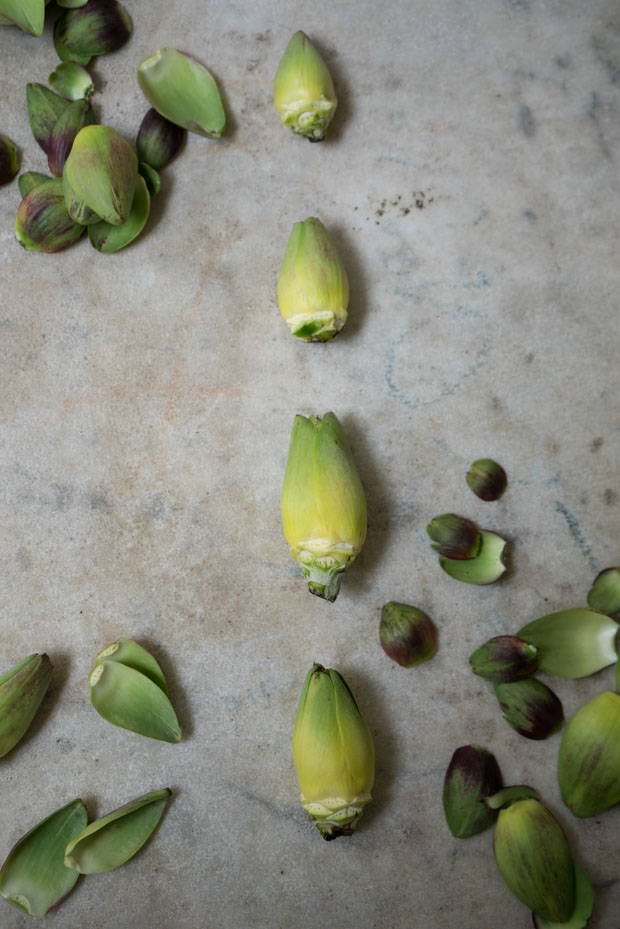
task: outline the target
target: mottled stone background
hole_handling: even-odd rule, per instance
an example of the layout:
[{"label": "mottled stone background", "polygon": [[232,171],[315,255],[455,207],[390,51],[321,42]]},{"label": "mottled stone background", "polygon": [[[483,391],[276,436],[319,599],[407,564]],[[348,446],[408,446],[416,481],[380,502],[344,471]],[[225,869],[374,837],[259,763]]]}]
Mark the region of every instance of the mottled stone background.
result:
[{"label": "mottled stone background", "polygon": [[[175,796],[157,833],[139,856],[114,872],[84,879],[47,924],[62,929],[525,929],[531,918],[498,877],[490,832],[465,842],[452,839],[441,812],[442,777],[454,748],[469,741],[493,750],[508,783],[531,783],[558,816],[597,890],[593,929],[619,929],[618,807],[592,820],[576,821],[562,804],[554,771],[560,735],[538,744],[521,738],[504,723],[489,686],[469,672],[467,657],[481,641],[558,608],[582,605],[596,572],[619,561],[618,398],[620,19],[616,0],[397,0],[387,3],[170,0],[152,3],[125,0],[136,30],[128,45],[94,65],[98,116],[132,140],[147,106],[133,74],[138,63],[162,44],[190,51],[212,70],[222,89],[230,127],[219,143],[192,136],[163,178],[146,234],[118,255],[101,256],[85,242],[54,256],[25,253],[13,238],[17,183],[0,189],[2,672],[32,651],[48,651],[54,665],[53,683],[29,735],[0,764],[2,803],[0,860],[25,830],[74,796],[83,796],[93,818],[148,790],[169,785]],[[294,413],[338,414],[351,440],[368,499],[369,537],[334,606],[309,596],[280,531],[279,494]],[[300,808],[289,742],[303,678],[314,659],[345,672],[367,717],[378,755],[374,798],[354,839],[325,844]],[[313,214],[324,220],[344,258],[351,281],[350,323],[331,346],[296,344],[278,313],[275,294],[279,266],[292,224]],[[164,668],[185,735],[177,746],[150,741],[106,724],[89,705],[87,677],[95,653],[121,634],[151,648]],[[331,67],[341,102],[328,142],[312,146],[283,128],[272,103],[272,82],[282,51],[298,27],[313,37]],[[511,572],[496,586],[472,589],[442,575],[424,530],[432,515],[461,512],[510,539]],[[24,169],[45,170],[45,158],[32,139],[25,106],[25,82],[45,81],[57,62],[49,27],[40,40],[4,27],[0,31],[0,130],[18,143]],[[391,598],[426,609],[441,631],[435,660],[410,672],[391,663],[378,644],[379,610]],[[481,503],[463,480],[474,457],[497,457],[509,474],[509,490],[498,504]],[[550,681],[570,716],[585,700],[614,685],[613,668],[584,681]],[[31,922],[2,904],[0,927],[21,929]]]}]

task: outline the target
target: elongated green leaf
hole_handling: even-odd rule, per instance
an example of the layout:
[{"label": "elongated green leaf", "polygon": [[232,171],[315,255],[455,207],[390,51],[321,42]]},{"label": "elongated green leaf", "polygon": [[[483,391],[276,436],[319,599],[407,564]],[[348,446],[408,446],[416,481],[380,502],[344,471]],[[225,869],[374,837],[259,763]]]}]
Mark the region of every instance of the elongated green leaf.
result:
[{"label": "elongated green leaf", "polygon": [[190,131],[214,139],[220,138],[227,122],[218,87],[211,73],[191,56],[171,48],[161,48],[140,64],[137,70],[138,83],[152,106],[168,120]]},{"label": "elongated green leaf", "polygon": [[154,657],[145,649],[133,640],[121,637],[97,654],[94,663],[95,667],[105,661],[117,661],[147,676],[167,695],[167,687],[162,669]]},{"label": "elongated green leaf", "polygon": [[32,654],[0,678],[0,757],[6,755],[21,739],[30,725],[48,688],[51,674],[51,664],[47,655]]},{"label": "elongated green leaf", "polygon": [[29,120],[32,132],[39,146],[47,153],[49,145],[49,139],[53,128],[57,120],[70,105],[70,101],[59,95],[40,83],[27,83],[26,88],[26,96]]},{"label": "elongated green leaf", "polygon": [[575,863],[575,906],[572,916],[564,923],[553,922],[542,918],[538,914],[533,914],[534,926],[538,929],[585,929],[593,910],[594,904],[594,892],[590,880],[582,869]]},{"label": "elongated green leaf", "polygon": [[33,916],[41,917],[68,895],[77,880],[78,874],[64,865],[65,846],[85,827],[87,820],[86,810],[81,799],[76,799],[49,816],[23,836],[9,854],[0,871],[0,894],[4,899]]},{"label": "elongated green leaf", "polygon": [[39,172],[29,171],[19,175],[18,180],[18,186],[22,199],[34,187],[43,182],[53,180],[50,176]]},{"label": "elongated green leaf", "polygon": [[89,825],[67,844],[65,852],[65,865],[82,874],[93,874],[114,869],[128,860],[142,847],[157,826],[171,794],[171,790],[165,789],[149,793],[142,796]]},{"label": "elongated green leaf", "polygon": [[598,815],[620,801],[620,699],[620,695],[607,690],[579,708],[567,724],[560,747],[558,759],[558,779],[563,800],[576,816],[582,818]]},{"label": "elongated green leaf", "polygon": [[589,592],[587,598],[588,605],[594,609],[599,610],[609,615],[612,615],[620,611],[620,567],[611,567],[600,572],[595,579]]},{"label": "elongated green leaf", "polygon": [[149,194],[151,197],[155,196],[159,193],[161,186],[161,181],[159,172],[150,165],[141,161],[138,166],[138,172],[144,180]]},{"label": "elongated green leaf", "polygon": [[45,0],[0,0],[0,14],[27,33],[36,36],[40,36],[43,31],[45,12]]},{"label": "elongated green leaf", "polygon": [[104,661],[95,667],[90,676],[90,689],[91,701],[99,713],[109,722],[148,737],[173,743],[180,741],[182,733],[174,710],[170,701],[165,693],[145,675],[117,661]]},{"label": "elongated green leaf", "polygon": [[150,196],[144,178],[140,174],[136,179],[134,195],[129,212],[125,221],[119,225],[115,225],[102,221],[89,225],[88,230],[89,239],[94,248],[103,253],[113,253],[129,245],[142,231],[147,221],[150,210]]},{"label": "elongated green leaf", "polygon": [[566,678],[578,678],[592,674],[617,661],[615,639],[619,628],[617,623],[606,615],[590,608],[573,608],[545,615],[526,625],[517,632],[516,636],[539,648],[539,669]]}]

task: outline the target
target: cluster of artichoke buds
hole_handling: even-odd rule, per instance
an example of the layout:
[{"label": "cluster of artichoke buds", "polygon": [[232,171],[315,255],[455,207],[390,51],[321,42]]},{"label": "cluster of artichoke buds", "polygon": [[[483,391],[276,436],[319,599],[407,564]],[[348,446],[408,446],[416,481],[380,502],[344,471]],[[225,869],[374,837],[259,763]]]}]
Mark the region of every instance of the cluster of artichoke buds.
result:
[{"label": "cluster of artichoke buds", "polygon": [[91,101],[94,85],[86,66],[92,57],[116,50],[128,40],[133,26],[128,15],[118,0],[91,0],[82,4],[71,1],[55,24],[55,45],[62,63],[48,76],[54,91],[40,83],[28,83],[26,93],[29,120],[35,140],[47,155],[51,177],[37,172],[27,172],[20,176],[19,184],[22,201],[18,209],[15,226],[16,238],[26,249],[52,253],[74,244],[87,230],[92,245],[100,251],[115,251],[130,243],[143,229],[150,211],[150,195],[132,147],[111,127],[98,125]]},{"label": "cluster of artichoke buds", "polygon": [[491,638],[474,652],[469,659],[473,672],[490,681],[505,718],[509,725],[526,738],[537,740],[544,739],[562,727],[564,721],[562,705],[559,699],[547,685],[533,677],[539,667],[539,656],[538,647],[514,635],[502,635]]},{"label": "cluster of artichoke buds", "polygon": [[503,787],[501,775],[493,754],[479,746],[467,745],[455,750],[446,773],[443,792],[443,804],[447,823],[453,835],[464,839],[479,834],[495,824],[494,851],[500,873],[512,893],[533,912],[534,923],[540,929],[570,925],[571,929],[584,929],[593,909],[594,896],[591,884],[584,872],[574,863],[565,832],[533,789],[527,786]]},{"label": "cluster of artichoke buds", "polygon": [[540,670],[565,678],[577,678],[592,674],[617,661],[616,642],[619,626],[611,617],[589,607],[580,607],[555,612],[536,619],[519,630],[516,635],[502,635],[490,639],[470,656],[470,663],[475,673],[491,681],[507,722],[520,734],[531,739],[543,739],[563,728],[564,719],[561,702],[554,692],[544,683],[531,677]]},{"label": "cluster of artichoke buds", "polygon": [[[495,636],[469,656],[473,672],[490,681],[508,723],[522,735],[532,739],[543,739],[562,728],[564,721],[560,700],[547,685],[532,677],[539,670],[564,678],[574,679],[594,674],[611,665],[616,665],[616,689],[620,691],[620,664],[617,649],[620,626],[615,619],[600,610],[603,605],[613,614],[620,608],[619,568],[608,568],[597,576],[588,595],[589,607],[576,607],[547,614],[525,625],[514,635]],[[620,801],[620,692],[606,691],[582,706],[567,723],[562,735],[558,760],[558,779],[563,800],[576,817],[587,817],[597,815]]]},{"label": "cluster of artichoke buds", "polygon": [[[131,243],[143,231],[150,213],[151,199],[161,188],[160,172],[178,152],[188,130],[219,139],[227,122],[217,86],[211,74],[196,60],[174,49],[162,48],[141,63],[137,70],[138,82],[152,104],[139,129],[136,142],[137,156],[130,144],[111,127],[98,125],[90,98],[95,86],[86,68],[92,57],[119,49],[130,36],[133,24],[118,0],[65,0],[66,9],[56,22],[53,39],[61,62],[48,78],[53,90],[40,83],[27,84],[28,115],[35,139],[47,155],[51,177],[32,171],[21,176],[19,184],[23,199],[18,210],[15,228],[17,240],[30,251],[57,252],[76,242],[87,231],[92,246],[105,253],[118,251]],[[17,172],[17,155],[11,143],[0,136],[0,183],[8,182]],[[13,5],[17,0],[0,0],[0,11]]]},{"label": "cluster of artichoke buds", "polygon": [[585,626],[591,633],[585,637],[582,630],[575,644],[575,653],[570,664],[571,670],[586,673],[593,673],[600,668],[615,663],[616,691],[606,690],[578,709],[568,722],[562,736],[558,759],[558,779],[563,800],[576,817],[588,817],[598,815],[620,801],[620,692],[620,659],[617,655],[619,628],[614,619],[596,611],[605,607],[608,612],[617,616],[620,611],[620,568],[607,568],[597,576],[588,595],[590,608]]},{"label": "cluster of artichoke buds", "polygon": [[488,585],[499,579],[506,570],[504,557],[506,541],[496,533],[479,529],[470,519],[451,513],[446,513],[433,518],[427,526],[427,533],[431,540],[431,547],[440,554],[439,562],[441,567],[450,577],[463,582],[478,585]]},{"label": "cluster of artichoke buds", "polygon": [[35,917],[41,917],[63,901],[73,888],[80,874],[92,874],[110,870],[119,866],[135,855],[156,829],[172,792],[166,788],[141,796],[104,817],[87,825],[87,812],[82,799],[75,799],[45,818],[21,838],[10,852],[0,870],[0,895],[19,910]]},{"label": "cluster of artichoke buds", "polygon": [[374,779],[374,748],[371,735],[349,684],[338,671],[315,664],[307,674],[297,712],[292,743],[293,759],[301,791],[300,802],[325,839],[331,840],[341,836],[350,836],[371,796]]},{"label": "cluster of artichoke buds", "polygon": [[284,534],[293,555],[307,578],[310,592],[329,601],[334,601],[338,594],[342,575],[359,554],[365,539],[367,526],[365,496],[345,434],[336,416],[330,412],[322,418],[297,415],[294,421],[281,497],[281,513]]},{"label": "cluster of artichoke buds", "polygon": [[151,738],[172,743],[181,741],[182,733],[175,711],[169,698],[165,679],[160,665],[149,652],[133,640],[121,638],[105,648],[96,656],[89,680],[91,702],[100,715],[110,723]]}]

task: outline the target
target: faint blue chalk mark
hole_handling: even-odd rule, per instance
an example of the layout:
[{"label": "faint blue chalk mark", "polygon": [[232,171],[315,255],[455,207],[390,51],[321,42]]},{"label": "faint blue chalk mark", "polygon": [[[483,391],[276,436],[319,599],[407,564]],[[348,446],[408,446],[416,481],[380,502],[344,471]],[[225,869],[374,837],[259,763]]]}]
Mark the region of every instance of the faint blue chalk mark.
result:
[{"label": "faint blue chalk mark", "polygon": [[455,382],[443,388],[436,396],[426,400],[416,401],[409,397],[397,384],[395,369],[397,348],[402,345],[406,338],[404,334],[400,338],[391,343],[386,352],[385,378],[388,388],[388,395],[410,409],[426,408],[456,394],[470,378],[476,375],[482,368],[489,350],[486,344],[480,347],[477,360],[461,373]]},{"label": "faint blue chalk mark", "polygon": [[477,209],[477,215],[472,219],[462,220],[444,223],[444,228],[449,229],[454,229],[467,228],[471,226],[477,226],[488,217],[489,211],[484,201],[478,201],[475,205]]},{"label": "faint blue chalk mark", "polygon": [[564,505],[561,501],[556,501],[555,505],[555,509],[565,520],[569,530],[576,542],[579,549],[593,571],[596,572],[597,568],[596,561],[592,553],[591,547],[585,538],[582,531],[578,520]]},{"label": "faint blue chalk mark", "polygon": [[488,277],[481,271],[477,271],[473,280],[467,281],[462,284],[462,288],[479,289],[489,287],[491,283]]},{"label": "faint blue chalk mark", "polygon": [[413,163],[408,159],[396,156],[378,155],[374,160],[375,164],[384,164],[384,163],[401,165],[408,168],[412,167],[419,170],[421,166],[415,163]]}]

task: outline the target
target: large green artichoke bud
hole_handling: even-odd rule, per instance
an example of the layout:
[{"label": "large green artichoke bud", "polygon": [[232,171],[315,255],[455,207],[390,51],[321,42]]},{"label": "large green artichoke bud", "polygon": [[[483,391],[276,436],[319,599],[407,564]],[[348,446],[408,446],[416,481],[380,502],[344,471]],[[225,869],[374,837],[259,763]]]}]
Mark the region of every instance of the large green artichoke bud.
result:
[{"label": "large green artichoke bud", "polygon": [[494,833],[494,847],[496,859],[502,876],[512,893],[535,913],[547,920],[564,923],[571,917],[575,908],[575,878],[574,867],[567,839],[560,825],[539,800],[531,797],[524,799],[518,799],[500,811]]},{"label": "large green artichoke bud", "polygon": [[320,342],[331,341],[345,325],[349,298],[349,285],[345,268],[327,231],[319,219],[312,217],[295,224],[289,238],[279,275],[277,292],[280,311],[293,335],[305,341]]},{"label": "large green artichoke bud", "polygon": [[313,142],[322,141],[337,108],[337,100],[331,75],[322,57],[303,31],[298,31],[292,37],[280,62],[274,81],[274,101],[281,117],[282,123],[289,126],[294,132],[304,136]]},{"label": "large green artichoke bud", "polygon": [[348,683],[338,671],[315,664],[307,675],[297,712],[292,743],[293,757],[301,792],[300,801],[324,838],[330,840],[342,835],[350,835],[365,806],[370,800],[374,777],[374,749],[371,735]]},{"label": "large green artichoke bud", "polygon": [[284,534],[291,548],[291,553],[308,579],[310,592],[333,602],[339,593],[341,576],[360,551],[366,536],[366,506],[364,492],[343,430],[336,416],[330,412],[322,418],[296,415],[293,425],[289,453],[281,496],[281,509]]},{"label": "large green artichoke bud", "polygon": [[575,816],[583,818],[597,815],[620,801],[620,694],[609,691],[601,694],[581,707],[568,722],[561,741],[558,763],[558,776],[562,798]]},{"label": "large green artichoke bud", "polygon": [[113,225],[120,225],[127,220],[132,205],[138,174],[137,158],[130,145],[113,128],[103,125],[90,125],[83,128],[77,133],[63,171],[64,194],[67,211],[75,222],[85,224],[102,220]]}]

